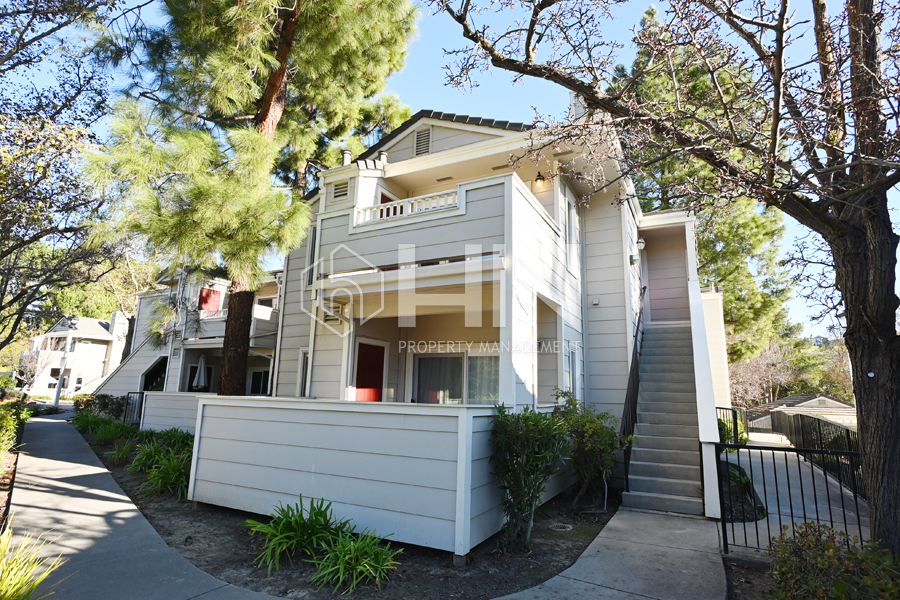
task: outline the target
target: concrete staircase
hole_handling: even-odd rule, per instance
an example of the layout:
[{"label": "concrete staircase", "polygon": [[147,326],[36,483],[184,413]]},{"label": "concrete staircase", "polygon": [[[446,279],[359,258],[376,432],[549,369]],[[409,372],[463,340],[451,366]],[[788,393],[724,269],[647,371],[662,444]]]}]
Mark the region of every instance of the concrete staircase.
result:
[{"label": "concrete staircase", "polygon": [[640,383],[635,431],[629,474],[629,491],[623,494],[623,505],[628,507],[696,515],[703,515],[701,480],[701,465],[692,343],[690,326],[669,326],[647,325],[644,331],[640,369]]}]

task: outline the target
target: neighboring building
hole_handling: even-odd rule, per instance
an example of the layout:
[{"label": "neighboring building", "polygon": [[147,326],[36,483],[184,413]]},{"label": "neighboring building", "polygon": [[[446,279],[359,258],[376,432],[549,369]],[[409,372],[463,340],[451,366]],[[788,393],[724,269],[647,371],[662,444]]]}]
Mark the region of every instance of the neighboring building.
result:
[{"label": "neighboring building", "polygon": [[[30,349],[20,355],[20,372],[27,373],[27,381],[22,390],[31,395],[45,395],[54,396],[58,385],[62,385],[62,396],[69,396],[80,393],[93,393],[120,364],[128,331],[128,320],[122,312],[116,311],[108,321],[79,317],[74,327],[65,318],[61,319],[44,334],[30,339]],[[60,373],[67,339],[70,345],[64,373]]]},{"label": "neighboring building", "polygon": [[[213,277],[203,281],[191,278],[184,282],[177,276],[158,280],[163,289],[138,294],[139,301],[135,318],[136,329],[132,343],[133,349],[115,372],[97,389],[97,393],[120,395],[145,391],[217,393],[218,389],[222,346],[228,309],[229,281]],[[252,315],[247,395],[270,395],[270,379],[278,318],[278,311],[280,271],[274,271],[257,292]],[[158,305],[170,303],[178,294],[182,286],[183,302],[173,334],[160,342],[148,333]],[[204,373],[198,377],[198,370],[202,365]]]},{"label": "neighboring building", "polygon": [[820,394],[811,394],[807,395],[793,395],[784,397],[776,401],[753,407],[747,409],[748,427],[754,431],[770,431],[772,427],[771,415],[773,411],[783,411],[787,413],[816,415],[855,430],[857,426],[857,413],[855,405]]},{"label": "neighboring building", "polygon": [[[490,465],[490,427],[496,405],[551,412],[556,387],[620,418],[634,410],[636,444],[631,454],[626,506],[717,516],[715,402],[727,403],[727,385],[714,385],[713,362],[721,367],[725,345],[723,325],[703,315],[722,299],[713,293],[705,303],[697,277],[694,218],[681,210],[643,214],[629,181],[624,179],[597,193],[572,178],[545,175],[528,162],[512,170],[508,156],[525,152],[531,142],[528,125],[423,110],[354,161],[321,173],[320,187],[307,197],[316,219],[303,245],[287,257],[280,291],[277,334],[265,339],[272,350],[271,398],[221,397],[188,391],[190,358],[139,346],[134,369],[127,362],[103,389],[120,392],[144,389],[154,364],[170,374],[165,393],[146,392],[143,428],[179,426],[197,433],[189,498],[260,513],[303,496],[330,500],[337,514],[400,541],[464,553],[500,529],[503,517],[499,489]],[[177,350],[211,355],[220,338],[182,341]],[[550,158],[573,169],[587,168],[575,150],[559,147]],[[548,498],[571,484],[571,475],[563,471],[548,484]],[[626,391],[640,383],[636,404],[626,404]],[[602,164],[606,173],[618,173],[617,163]]]}]

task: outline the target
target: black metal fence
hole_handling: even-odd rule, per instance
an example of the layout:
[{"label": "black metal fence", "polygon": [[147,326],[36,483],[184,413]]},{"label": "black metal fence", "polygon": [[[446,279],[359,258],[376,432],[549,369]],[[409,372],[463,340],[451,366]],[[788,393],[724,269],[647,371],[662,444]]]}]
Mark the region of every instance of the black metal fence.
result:
[{"label": "black metal fence", "polygon": [[747,432],[747,414],[745,409],[736,407],[726,408],[728,407],[716,407],[717,418],[729,423],[729,431],[731,434],[731,439],[727,440],[719,440],[724,443],[740,444],[740,431]]},{"label": "black metal fence", "polygon": [[[852,453],[859,454],[859,440],[857,432],[838,424],[813,415],[772,411],[772,431],[785,436],[795,448],[835,451],[839,453]],[[803,456],[823,469],[843,485],[866,499],[866,495],[860,461],[851,462],[843,459],[841,454],[830,454],[808,453]]]},{"label": "black metal fence", "polygon": [[127,423],[132,423],[139,424],[141,420],[142,415],[144,392],[130,392],[126,394],[126,405],[123,416],[123,421]]},{"label": "black metal fence", "polygon": [[819,467],[823,464],[845,464],[847,473],[854,478],[860,463],[859,452],[822,449],[746,446],[731,444],[715,444],[719,455],[717,480],[722,514],[724,552],[728,552],[730,546],[764,549],[787,526],[792,532],[798,523],[816,521],[844,531],[863,540],[869,538],[869,524],[868,507],[858,491],[860,484],[844,485]]}]

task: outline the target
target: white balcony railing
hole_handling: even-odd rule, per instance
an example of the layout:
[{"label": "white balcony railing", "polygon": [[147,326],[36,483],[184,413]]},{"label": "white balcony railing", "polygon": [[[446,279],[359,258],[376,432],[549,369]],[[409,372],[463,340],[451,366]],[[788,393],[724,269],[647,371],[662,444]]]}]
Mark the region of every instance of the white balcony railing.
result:
[{"label": "white balcony railing", "polygon": [[214,310],[200,310],[200,320],[211,319],[226,319],[228,310],[226,309],[218,309]]},{"label": "white balcony railing", "polygon": [[458,195],[456,191],[442,193],[406,199],[364,208],[358,208],[356,212],[356,226],[363,226],[383,222],[389,220],[400,219],[432,212],[455,208],[458,206]]}]

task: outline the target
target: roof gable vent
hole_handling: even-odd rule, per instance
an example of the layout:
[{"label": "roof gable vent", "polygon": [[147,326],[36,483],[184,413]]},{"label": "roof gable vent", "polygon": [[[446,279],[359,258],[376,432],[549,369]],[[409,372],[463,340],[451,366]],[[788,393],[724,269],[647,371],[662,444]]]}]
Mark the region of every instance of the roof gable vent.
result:
[{"label": "roof gable vent", "polygon": [[349,182],[345,182],[339,183],[334,184],[334,188],[333,195],[334,199],[344,198],[348,196],[349,186]]},{"label": "roof gable vent", "polygon": [[430,153],[431,131],[430,127],[416,131],[415,136],[415,156],[420,156]]}]

